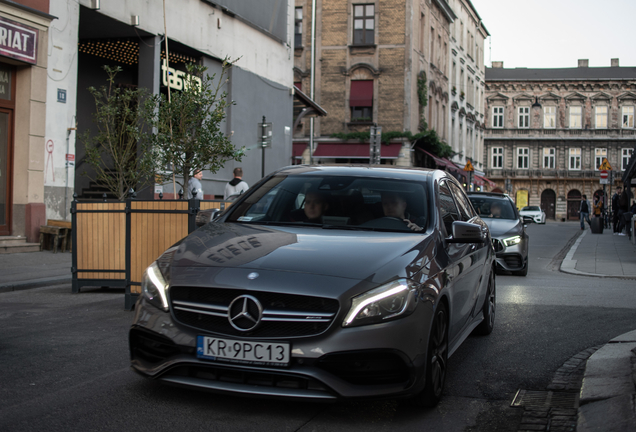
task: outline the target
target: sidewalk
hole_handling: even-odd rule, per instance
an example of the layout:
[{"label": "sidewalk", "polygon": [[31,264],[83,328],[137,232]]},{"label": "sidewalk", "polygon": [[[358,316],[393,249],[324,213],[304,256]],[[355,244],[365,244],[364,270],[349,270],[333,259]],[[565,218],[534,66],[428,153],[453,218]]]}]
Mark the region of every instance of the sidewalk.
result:
[{"label": "sidewalk", "polygon": [[71,272],[72,254],[69,252],[59,252],[55,254],[51,251],[42,251],[38,252],[7,254],[0,254],[0,293],[17,290],[64,283],[71,283],[72,276]]},{"label": "sidewalk", "polygon": [[[629,431],[636,431],[636,408],[634,404],[636,397],[636,330],[612,339],[588,358],[580,394],[577,427],[577,432],[608,431],[616,432]],[[603,234],[593,234],[587,228],[574,244],[561,264],[561,271],[572,274],[608,278],[634,279],[634,286],[636,289],[636,247],[627,236],[614,236],[611,229],[604,230]]]}]

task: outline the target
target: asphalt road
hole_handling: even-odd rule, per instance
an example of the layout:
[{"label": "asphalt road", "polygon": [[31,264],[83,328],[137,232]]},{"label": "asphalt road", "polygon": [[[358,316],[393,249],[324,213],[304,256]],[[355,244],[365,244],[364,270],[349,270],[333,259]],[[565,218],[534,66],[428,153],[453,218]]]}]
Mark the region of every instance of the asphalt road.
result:
[{"label": "asphalt road", "polygon": [[387,430],[516,431],[522,412],[509,406],[517,389],[544,390],[555,372],[565,361],[586,348],[604,343],[613,337],[636,328],[636,299],[633,281],[611,280],[567,275],[555,270],[555,259],[570,239],[578,233],[578,225],[573,223],[550,223],[542,226],[530,225],[531,265],[528,277],[498,275],[498,314],[494,332],[488,337],[469,337],[450,360],[450,370],[443,401],[433,410],[418,410],[394,401],[364,401],[322,405],[304,402],[261,400],[217,395],[163,386],[134,374],[129,368],[127,333],[133,314],[123,311],[123,291],[95,290],[73,295],[69,284],[0,294],[0,431],[73,431],[77,430],[194,431],[382,431]]}]

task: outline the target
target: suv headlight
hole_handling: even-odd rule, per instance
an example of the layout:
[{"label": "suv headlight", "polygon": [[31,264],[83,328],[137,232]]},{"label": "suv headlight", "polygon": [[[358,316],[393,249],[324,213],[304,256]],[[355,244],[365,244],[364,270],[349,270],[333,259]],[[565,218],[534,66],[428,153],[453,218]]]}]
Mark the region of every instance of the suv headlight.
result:
[{"label": "suv headlight", "polygon": [[166,292],[169,286],[162,274],[156,261],[147,268],[143,275],[141,285],[142,289],[142,293],[151,304],[164,311],[168,312],[168,304]]},{"label": "suv headlight", "polygon": [[416,307],[418,289],[415,283],[406,279],[399,279],[392,282],[369,291],[353,298],[351,307],[342,324],[343,327],[348,327],[371,324],[382,322],[392,319],[409,315]]},{"label": "suv headlight", "polygon": [[517,236],[510,237],[503,240],[504,244],[508,247],[513,246],[520,243],[521,241],[521,236],[517,235]]}]

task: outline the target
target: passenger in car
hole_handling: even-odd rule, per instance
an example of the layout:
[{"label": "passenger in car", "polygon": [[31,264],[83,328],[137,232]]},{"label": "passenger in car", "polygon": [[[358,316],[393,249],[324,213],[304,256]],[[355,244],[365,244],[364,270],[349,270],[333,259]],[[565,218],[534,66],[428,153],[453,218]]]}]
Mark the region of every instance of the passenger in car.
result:
[{"label": "passenger in car", "polygon": [[502,218],[501,213],[502,211],[500,203],[496,202],[491,203],[490,212],[490,217],[495,218]]},{"label": "passenger in car", "polygon": [[385,217],[391,217],[403,220],[412,231],[422,231],[423,228],[414,221],[406,211],[407,205],[407,201],[401,194],[393,192],[382,192],[381,197],[382,206]]},{"label": "passenger in car", "polygon": [[297,222],[322,223],[322,218],[327,210],[329,209],[329,204],[327,198],[324,193],[316,190],[309,190],[305,195],[304,207],[301,213],[300,209],[299,209],[292,212],[290,219]]}]

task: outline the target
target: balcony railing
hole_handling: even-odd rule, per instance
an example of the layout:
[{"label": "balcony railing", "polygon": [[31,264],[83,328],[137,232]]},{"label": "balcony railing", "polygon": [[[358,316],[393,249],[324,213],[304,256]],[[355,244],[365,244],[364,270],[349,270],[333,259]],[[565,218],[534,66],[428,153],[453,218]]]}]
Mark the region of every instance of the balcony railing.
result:
[{"label": "balcony railing", "polygon": [[485,131],[486,136],[509,137],[539,138],[546,136],[563,138],[572,137],[600,138],[615,137],[628,137],[632,138],[636,136],[636,129],[570,129],[566,128],[558,129],[539,129],[517,128],[487,128]]},{"label": "balcony railing", "polygon": [[561,178],[562,179],[567,179],[600,178],[599,171],[593,170],[566,170],[544,169],[485,169],[484,172],[486,177],[490,179],[513,178],[519,179],[530,178],[536,179],[540,178],[546,180]]}]

